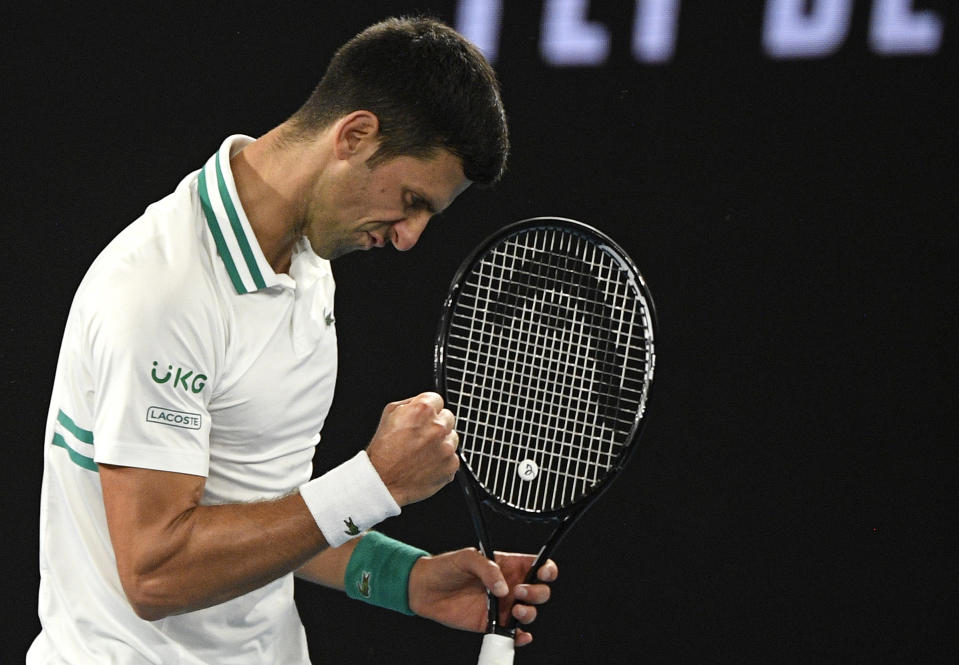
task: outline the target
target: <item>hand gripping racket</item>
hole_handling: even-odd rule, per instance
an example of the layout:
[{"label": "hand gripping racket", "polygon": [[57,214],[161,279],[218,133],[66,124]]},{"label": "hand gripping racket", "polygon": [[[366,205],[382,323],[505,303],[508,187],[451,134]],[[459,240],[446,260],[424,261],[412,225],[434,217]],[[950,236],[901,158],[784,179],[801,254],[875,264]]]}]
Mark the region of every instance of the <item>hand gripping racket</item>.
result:
[{"label": "hand gripping racket", "polygon": [[[529,523],[545,522],[554,526],[529,572],[528,584],[574,523],[610,484],[631,455],[639,436],[655,364],[654,341],[656,325],[653,301],[641,273],[622,249],[603,232],[568,218],[538,217],[507,226],[483,242],[460,267],[451,284],[437,334],[434,362],[435,385],[456,417],[461,465],[458,474],[482,553],[492,560],[494,551],[480,503],[503,515]],[[478,664],[505,665],[513,662],[514,618],[500,626],[498,600],[489,594],[488,625]]]}]

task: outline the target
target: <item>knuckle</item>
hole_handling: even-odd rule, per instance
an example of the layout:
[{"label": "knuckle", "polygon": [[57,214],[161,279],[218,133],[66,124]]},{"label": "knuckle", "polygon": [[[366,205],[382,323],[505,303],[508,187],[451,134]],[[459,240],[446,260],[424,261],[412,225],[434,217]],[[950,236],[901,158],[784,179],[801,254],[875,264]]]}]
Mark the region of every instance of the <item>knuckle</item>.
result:
[{"label": "knuckle", "polygon": [[436,412],[443,408],[443,398],[437,393],[430,391],[419,394],[415,400],[418,403],[433,408]]},{"label": "knuckle", "polygon": [[434,442],[443,442],[449,435],[449,431],[442,423],[436,422],[434,419],[428,426],[428,435],[432,438]]},{"label": "knuckle", "polygon": [[421,399],[417,398],[410,401],[407,405],[411,411],[417,414],[425,413],[429,411],[429,405]]}]

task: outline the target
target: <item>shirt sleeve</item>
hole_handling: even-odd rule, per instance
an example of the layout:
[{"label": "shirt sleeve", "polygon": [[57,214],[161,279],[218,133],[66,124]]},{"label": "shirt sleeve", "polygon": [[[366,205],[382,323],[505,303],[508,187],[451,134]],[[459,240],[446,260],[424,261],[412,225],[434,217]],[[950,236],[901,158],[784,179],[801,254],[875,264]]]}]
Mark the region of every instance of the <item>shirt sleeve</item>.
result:
[{"label": "shirt sleeve", "polygon": [[213,295],[203,284],[189,283],[191,276],[152,270],[142,267],[106,281],[99,279],[95,285],[97,298],[87,297],[85,353],[92,386],[92,404],[96,462],[206,476],[209,470],[210,400],[215,385],[218,330]]}]

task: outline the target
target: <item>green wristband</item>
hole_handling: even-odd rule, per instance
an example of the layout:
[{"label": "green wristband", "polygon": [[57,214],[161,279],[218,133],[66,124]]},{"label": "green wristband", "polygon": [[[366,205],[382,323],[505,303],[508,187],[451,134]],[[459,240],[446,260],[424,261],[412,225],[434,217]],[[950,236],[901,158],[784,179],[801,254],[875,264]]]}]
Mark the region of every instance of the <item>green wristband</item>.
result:
[{"label": "green wristband", "polygon": [[369,531],[359,542],[353,552],[347,566],[344,581],[347,595],[352,598],[409,615],[415,614],[409,607],[408,586],[410,572],[413,566],[420,557],[428,555],[426,551],[411,546],[388,537],[376,531]]}]

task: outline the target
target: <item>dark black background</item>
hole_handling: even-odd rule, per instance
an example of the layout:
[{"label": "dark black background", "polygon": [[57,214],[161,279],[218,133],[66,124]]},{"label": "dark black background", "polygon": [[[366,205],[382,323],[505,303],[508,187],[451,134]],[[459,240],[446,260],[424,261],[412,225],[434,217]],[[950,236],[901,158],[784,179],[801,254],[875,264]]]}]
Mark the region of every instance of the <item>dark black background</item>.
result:
[{"label": "dark black background", "polygon": [[[506,2],[498,65],[515,146],[507,178],[492,191],[467,191],[407,255],[387,250],[347,256],[335,263],[341,374],[315,467],[327,469],[367,443],[384,403],[431,388],[432,334],[447,285],[460,261],[477,242],[505,223],[537,215],[574,217],[602,228],[628,250],[643,271],[656,298],[660,323],[657,373],[641,448],[633,464],[556,554],[563,573],[518,663],[954,662],[958,649],[946,615],[957,577],[955,538],[956,267],[957,28],[948,2],[915,2],[917,9],[934,9],[944,23],[943,45],[935,55],[883,57],[870,50],[867,34],[869,3],[859,0],[848,37],[834,54],[818,59],[777,60],[763,54],[762,3],[683,3],[676,53],[665,65],[640,64],[629,54],[633,2],[593,2],[589,14],[613,32],[609,62],[590,68],[549,68],[538,54],[541,2]],[[455,2],[196,3],[151,10],[51,3],[5,20],[3,47],[4,264],[3,324],[5,567],[9,662],[18,662],[36,632],[37,528],[44,422],[62,329],[75,287],[95,255],[115,234],[208,157],[232,133],[262,134],[288,116],[310,92],[335,48],[365,26],[390,14],[426,9],[452,23]],[[296,591],[316,663],[473,662],[480,638],[356,603],[332,592],[303,585]],[[472,544],[473,538],[458,489],[452,486],[381,526],[383,531],[435,551]]]}]

